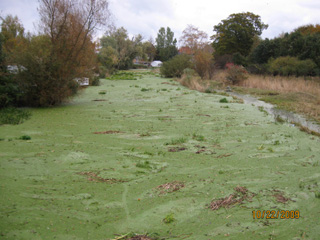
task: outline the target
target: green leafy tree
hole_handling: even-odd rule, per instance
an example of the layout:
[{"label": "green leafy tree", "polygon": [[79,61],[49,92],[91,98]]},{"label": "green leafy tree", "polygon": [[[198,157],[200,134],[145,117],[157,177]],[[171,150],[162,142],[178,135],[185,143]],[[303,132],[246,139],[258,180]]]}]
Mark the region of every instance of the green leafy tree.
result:
[{"label": "green leafy tree", "polygon": [[25,32],[24,28],[19,19],[15,15],[15,17],[9,15],[4,18],[2,18],[0,38],[0,108],[17,105],[19,101],[23,94],[21,89],[17,80],[17,76],[12,72],[8,71],[8,66],[18,69],[19,66],[16,65],[15,59],[19,52],[26,47],[27,40],[25,36]]},{"label": "green leafy tree", "polygon": [[[260,43],[253,51],[250,56],[250,58],[253,63],[264,64],[268,62],[270,58],[274,58],[283,57],[287,56],[296,57],[300,60],[304,60],[311,59],[317,66],[320,70],[320,32],[315,31],[309,31],[310,29],[302,27],[297,29],[302,29],[301,31],[296,30],[290,33],[286,33],[279,37],[270,40],[266,39],[260,42]],[[310,32],[304,33],[300,32],[303,30]]]},{"label": "green leafy tree", "polygon": [[166,61],[177,55],[178,51],[176,46],[177,42],[178,41],[174,38],[174,34],[168,26],[166,30],[163,26],[159,30],[156,40],[157,59],[162,61]]},{"label": "green leafy tree", "polygon": [[100,43],[101,47],[99,54],[99,58],[102,65],[106,67],[111,73],[113,68],[118,70],[121,69],[127,69],[131,67],[133,59],[140,53],[141,55],[142,47],[142,36],[140,35],[135,36],[133,39],[130,39],[127,30],[122,27],[117,29],[112,29],[104,36],[100,39]]},{"label": "green leafy tree", "polygon": [[220,55],[239,53],[244,56],[248,56],[250,52],[256,36],[260,36],[263,30],[267,29],[268,25],[264,24],[261,20],[260,16],[249,12],[245,13],[231,14],[227,19],[223,20],[219,24],[214,26],[214,31],[215,33],[212,37],[213,43],[213,47],[215,50],[215,54]]}]

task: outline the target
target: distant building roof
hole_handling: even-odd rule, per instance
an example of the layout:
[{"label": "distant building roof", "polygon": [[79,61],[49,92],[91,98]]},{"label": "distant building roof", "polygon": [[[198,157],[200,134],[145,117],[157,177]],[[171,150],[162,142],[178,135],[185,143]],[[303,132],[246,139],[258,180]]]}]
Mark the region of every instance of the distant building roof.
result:
[{"label": "distant building roof", "polygon": [[191,48],[186,46],[187,47],[181,47],[179,50],[179,54],[185,54],[192,55],[192,51],[193,52]]}]

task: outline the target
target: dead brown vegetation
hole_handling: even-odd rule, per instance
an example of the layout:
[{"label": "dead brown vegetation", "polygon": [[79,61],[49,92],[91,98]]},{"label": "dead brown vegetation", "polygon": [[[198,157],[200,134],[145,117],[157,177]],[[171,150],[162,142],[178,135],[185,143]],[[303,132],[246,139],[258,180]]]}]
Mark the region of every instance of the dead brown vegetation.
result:
[{"label": "dead brown vegetation", "polygon": [[94,132],[94,134],[115,134],[122,133],[124,132],[118,131],[114,131],[110,130],[108,131],[98,132]]},{"label": "dead brown vegetation", "polygon": [[178,181],[174,181],[172,182],[163,184],[157,187],[156,189],[160,191],[160,195],[161,194],[171,193],[179,190],[185,187],[185,184],[182,182]]},{"label": "dead brown vegetation", "polygon": [[213,200],[210,205],[210,209],[215,210],[217,210],[222,207],[227,208],[229,208],[233,206],[233,205],[240,204],[244,201],[246,200],[250,202],[255,195],[255,194],[248,191],[248,189],[244,187],[239,186],[235,188],[234,189],[235,192],[224,198],[219,199],[217,200]]},{"label": "dead brown vegetation", "polygon": [[76,173],[83,176],[87,176],[87,180],[90,181],[94,182],[107,183],[111,184],[119,182],[126,182],[122,180],[118,180],[113,178],[103,178],[97,175],[100,173],[90,172],[78,172],[80,173]]}]

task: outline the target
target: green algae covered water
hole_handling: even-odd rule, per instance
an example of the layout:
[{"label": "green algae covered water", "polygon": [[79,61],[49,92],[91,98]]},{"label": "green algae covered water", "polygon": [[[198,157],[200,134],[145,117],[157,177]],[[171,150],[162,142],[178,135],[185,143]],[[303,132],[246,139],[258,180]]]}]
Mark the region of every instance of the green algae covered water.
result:
[{"label": "green algae covered water", "polygon": [[[113,239],[131,232],[141,234],[152,233],[162,239],[318,239],[320,232],[319,222],[320,204],[320,139],[302,132],[288,125],[275,123],[272,118],[250,105],[238,103],[228,96],[228,103],[219,103],[224,96],[196,92],[177,85],[172,81],[149,75],[135,81],[125,80],[102,80],[102,86],[87,88],[68,104],[57,108],[31,109],[32,117],[21,125],[0,125],[0,190],[1,219],[0,224],[0,239]],[[267,219],[267,211],[293,211],[300,216],[287,214],[282,220],[277,214]],[[18,139],[24,135],[30,136],[31,140]],[[220,201],[229,201],[233,204],[224,206]],[[213,211],[213,203],[218,204],[222,205]],[[245,189],[244,193],[237,193],[236,188]],[[266,212],[263,217],[256,211]],[[99,94],[103,90],[107,94]]]}]

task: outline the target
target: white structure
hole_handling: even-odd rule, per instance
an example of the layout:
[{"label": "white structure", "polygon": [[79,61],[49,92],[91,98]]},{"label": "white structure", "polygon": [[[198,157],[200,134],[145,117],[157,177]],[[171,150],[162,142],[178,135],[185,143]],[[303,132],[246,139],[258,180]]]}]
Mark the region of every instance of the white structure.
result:
[{"label": "white structure", "polygon": [[154,67],[161,67],[162,66],[162,62],[160,61],[153,61],[152,63],[151,61],[151,66]]},{"label": "white structure", "polygon": [[75,78],[74,80],[81,86],[89,86],[89,78],[82,77],[84,78]]}]

